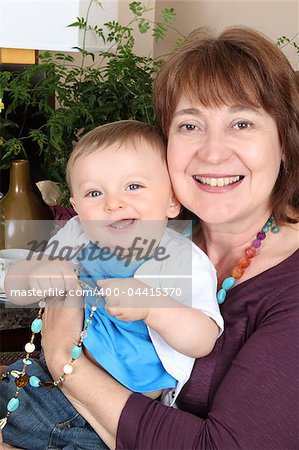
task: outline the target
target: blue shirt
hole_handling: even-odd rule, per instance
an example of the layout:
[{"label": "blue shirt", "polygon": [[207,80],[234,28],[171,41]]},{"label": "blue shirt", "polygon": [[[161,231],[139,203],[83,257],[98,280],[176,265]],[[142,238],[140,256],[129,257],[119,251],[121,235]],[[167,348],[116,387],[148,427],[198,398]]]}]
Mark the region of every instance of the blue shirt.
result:
[{"label": "blue shirt", "polygon": [[[98,307],[93,316],[92,321],[88,328],[88,334],[84,341],[84,345],[98,363],[123,385],[135,392],[149,392],[166,388],[172,388],[176,386],[176,380],[164,368],[151,341],[146,324],[142,321],[124,322],[106,313],[104,297],[98,302]],[[97,288],[96,280],[110,278],[131,278],[139,266],[144,262],[143,260],[126,265],[126,260],[122,260],[113,255],[108,261],[105,254],[105,262],[99,256],[101,249],[90,242],[81,255],[80,260],[82,267],[80,278],[93,289]],[[96,299],[94,295],[85,295],[85,321],[89,316],[91,308]]]}]

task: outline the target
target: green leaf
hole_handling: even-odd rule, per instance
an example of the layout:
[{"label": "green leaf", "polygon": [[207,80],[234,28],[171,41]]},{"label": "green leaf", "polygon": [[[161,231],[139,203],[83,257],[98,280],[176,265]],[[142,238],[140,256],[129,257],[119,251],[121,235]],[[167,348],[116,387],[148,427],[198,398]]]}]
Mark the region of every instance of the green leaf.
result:
[{"label": "green leaf", "polygon": [[158,22],[153,30],[153,35],[156,41],[160,39],[162,39],[166,36],[167,30],[167,29],[162,23]]},{"label": "green leaf", "polygon": [[144,9],[144,4],[143,6],[142,2],[137,2],[135,1],[129,4],[129,8],[133,13],[134,15],[139,17],[142,16],[143,13],[145,8]]},{"label": "green leaf", "polygon": [[138,28],[140,33],[144,34],[145,33],[150,29],[150,25],[149,22],[144,19],[141,19],[138,23]]},{"label": "green leaf", "polygon": [[31,138],[33,142],[37,142],[38,145],[41,152],[43,150],[46,144],[48,144],[48,140],[46,136],[41,130],[37,130],[31,129],[28,134],[30,138]]},{"label": "green leaf", "polygon": [[59,52],[57,53],[55,53],[55,59],[60,60],[62,60],[70,62],[74,62],[74,60],[73,56],[63,53]]},{"label": "green leaf", "polygon": [[164,21],[169,25],[175,22],[176,18],[176,13],[174,9],[175,8],[166,8],[162,10],[161,16]]},{"label": "green leaf", "polygon": [[177,39],[175,45],[175,49],[177,49],[185,43],[186,39],[186,37],[181,37]]},{"label": "green leaf", "polygon": [[79,27],[79,29],[83,29],[86,28],[87,24],[87,23],[84,17],[77,17],[77,21],[72,23],[66,26],[69,27]]},{"label": "green leaf", "polygon": [[0,129],[4,130],[2,129],[9,127],[15,128],[19,128],[19,125],[16,123],[10,120],[2,120],[1,118],[0,123]]},{"label": "green leaf", "polygon": [[78,21],[76,22],[74,22],[66,26],[69,27],[78,27],[82,24]]}]

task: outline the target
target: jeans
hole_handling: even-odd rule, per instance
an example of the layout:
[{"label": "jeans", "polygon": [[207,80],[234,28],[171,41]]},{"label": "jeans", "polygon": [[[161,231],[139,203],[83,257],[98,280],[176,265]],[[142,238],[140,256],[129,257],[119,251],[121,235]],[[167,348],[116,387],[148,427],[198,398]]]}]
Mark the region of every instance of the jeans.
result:
[{"label": "jeans", "polygon": [[[4,443],[30,450],[54,450],[58,449],[73,450],[79,450],[84,449],[89,450],[104,449],[108,448],[82,416],[78,413],[58,387],[53,389],[38,387],[39,388],[32,387],[29,383],[23,388],[19,390],[19,406],[17,410],[11,413],[6,425],[2,431]],[[0,382],[0,418],[6,417],[6,406],[8,402],[14,395],[16,388],[15,379],[9,374],[9,382],[7,380]],[[34,364],[27,366],[26,372],[29,376],[35,375],[43,381],[52,379],[42,361],[32,360]],[[21,371],[23,364],[21,360],[9,366],[8,370],[16,369]]]}]

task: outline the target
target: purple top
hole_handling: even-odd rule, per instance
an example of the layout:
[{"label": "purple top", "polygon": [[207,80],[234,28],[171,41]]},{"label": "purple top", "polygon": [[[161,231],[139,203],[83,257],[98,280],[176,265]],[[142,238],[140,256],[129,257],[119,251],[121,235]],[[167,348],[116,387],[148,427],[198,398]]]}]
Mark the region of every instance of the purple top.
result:
[{"label": "purple top", "polygon": [[140,394],[132,393],[123,410],[119,423],[117,437],[117,449],[167,450],[180,449],[237,449],[281,450],[298,449],[298,347],[299,249],[294,254],[276,266],[240,284],[227,293],[227,297],[221,308],[225,323],[225,330],[211,354],[196,361],[191,377],[178,398],[178,410],[163,405]]}]

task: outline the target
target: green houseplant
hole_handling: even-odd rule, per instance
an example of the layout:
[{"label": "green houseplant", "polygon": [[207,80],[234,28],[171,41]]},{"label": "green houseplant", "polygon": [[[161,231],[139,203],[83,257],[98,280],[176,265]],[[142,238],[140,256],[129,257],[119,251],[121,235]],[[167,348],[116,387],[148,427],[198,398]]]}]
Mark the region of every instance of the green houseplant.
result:
[{"label": "green houseplant", "polygon": [[283,48],[288,45],[289,45],[293,46],[296,50],[297,54],[299,54],[298,36],[298,32],[293,38],[290,38],[284,35],[279,37],[276,41],[278,46],[281,48]]},{"label": "green houseplant", "polygon": [[[79,18],[68,26],[79,27],[85,33],[95,32],[110,48],[105,51],[99,51],[97,55],[89,52],[84,48],[79,48],[81,62],[75,66],[74,58],[68,54],[55,53],[55,61],[49,51],[41,54],[39,64],[26,67],[24,72],[16,75],[6,70],[0,74],[0,132],[1,168],[7,168],[14,158],[27,158],[32,146],[36,146],[42,157],[47,178],[61,183],[63,192],[67,195],[64,179],[65,166],[73,144],[81,136],[97,125],[112,121],[130,118],[150,122],[155,121],[151,98],[153,76],[160,66],[161,59],[156,60],[149,56],[139,56],[134,53],[134,44],[133,25],[137,25],[140,35],[151,31],[156,40],[163,39],[175,20],[175,12],[173,8],[162,9],[161,19],[154,23],[146,18],[150,8],[139,2],[132,2],[129,6],[133,18],[127,26],[114,21],[103,24],[105,29],[88,25],[88,16]],[[42,125],[30,128],[25,134],[21,122],[16,123],[12,118],[17,108],[23,118],[30,113],[32,107],[36,116],[44,117]],[[55,96],[55,108],[52,100]],[[32,84],[33,79],[39,80]]]}]

